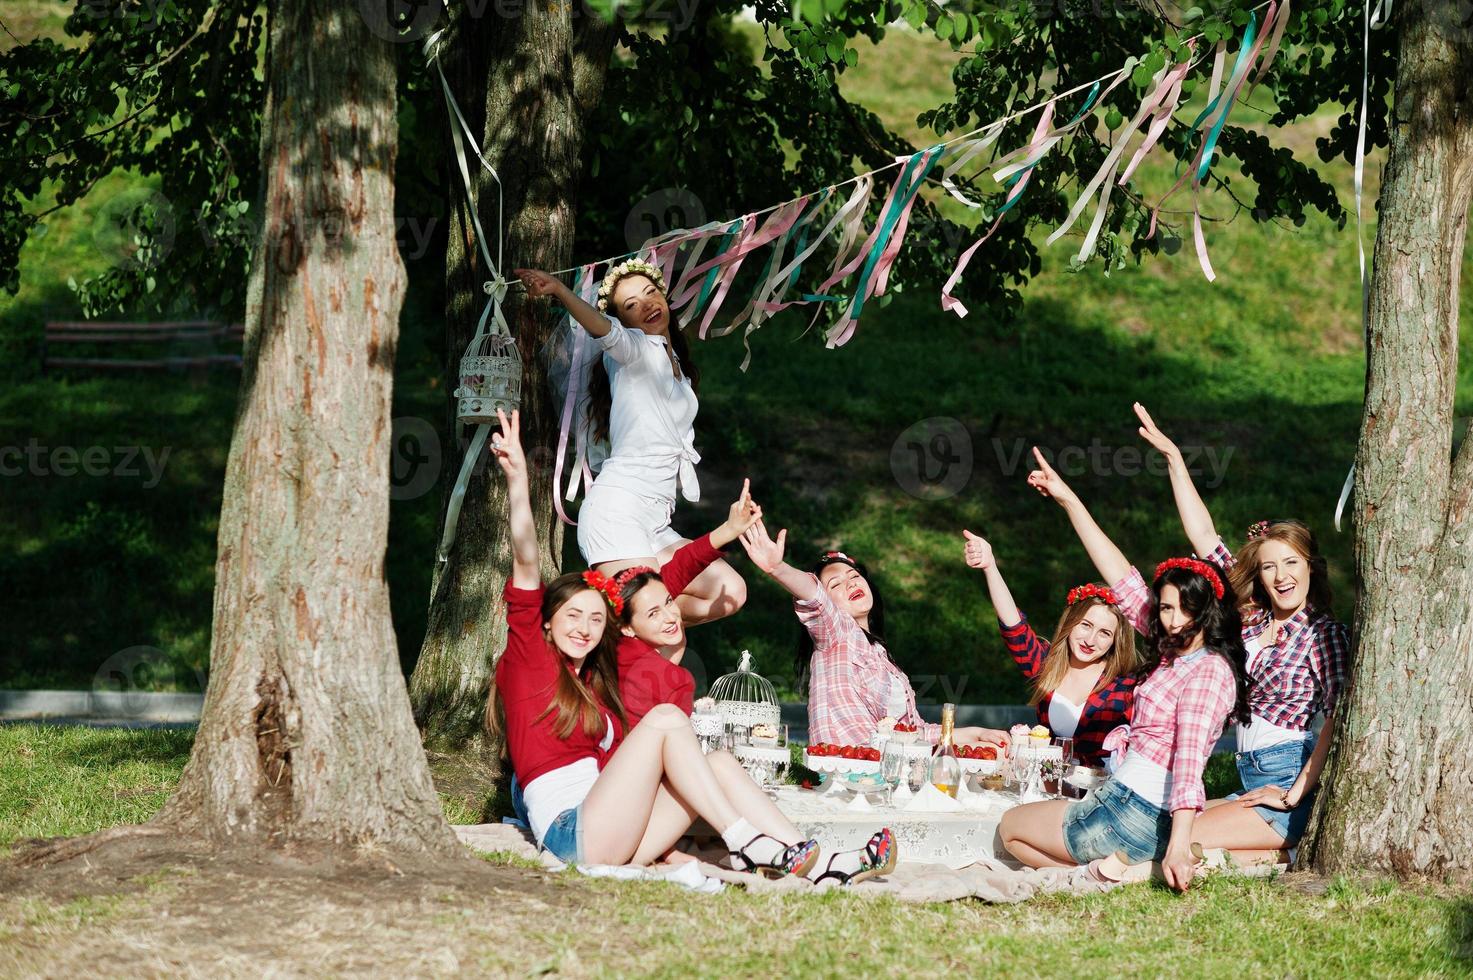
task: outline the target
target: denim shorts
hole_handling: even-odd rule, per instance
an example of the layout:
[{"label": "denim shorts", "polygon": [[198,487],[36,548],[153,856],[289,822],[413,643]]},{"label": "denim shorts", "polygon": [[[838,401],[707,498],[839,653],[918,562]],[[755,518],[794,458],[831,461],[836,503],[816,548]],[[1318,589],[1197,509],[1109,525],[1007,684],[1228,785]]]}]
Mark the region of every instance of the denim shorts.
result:
[{"label": "denim shorts", "polygon": [[562,811],[552,822],[546,830],[540,845],[541,849],[547,851],[566,864],[579,864],[584,862],[583,836],[580,818],[581,806]]},{"label": "denim shorts", "polygon": [[1064,841],[1071,856],[1081,864],[1111,855],[1118,850],[1124,851],[1130,864],[1163,858],[1169,842],[1172,824],[1171,814],[1157,807],[1123,784],[1111,779],[1088,799],[1073,803],[1066,809],[1063,824]]},{"label": "denim shorts", "polygon": [[[1292,787],[1314,750],[1317,738],[1312,733],[1301,742],[1290,741],[1245,753],[1236,753],[1236,764],[1245,793],[1265,786],[1274,785],[1286,791]],[[1316,791],[1311,791],[1292,811],[1283,811],[1264,806],[1254,806],[1254,810],[1290,848],[1297,844],[1307,826]],[[1237,799],[1241,794],[1233,793],[1227,799]]]}]

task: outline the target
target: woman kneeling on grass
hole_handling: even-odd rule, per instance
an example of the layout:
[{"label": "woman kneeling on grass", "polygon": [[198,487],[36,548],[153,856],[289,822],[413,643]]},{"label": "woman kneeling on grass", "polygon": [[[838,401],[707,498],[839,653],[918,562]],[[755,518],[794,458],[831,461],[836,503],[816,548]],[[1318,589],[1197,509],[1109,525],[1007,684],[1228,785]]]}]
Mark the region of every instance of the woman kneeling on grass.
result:
[{"label": "woman kneeling on grass", "polygon": [[[1148,656],[1136,688],[1132,722],[1124,735],[1125,757],[1109,781],[1085,801],[1053,801],[1016,807],[1005,814],[999,829],[1007,850],[1032,868],[1091,864],[1091,874],[1104,880],[1115,877],[1099,863],[1122,852],[1126,866],[1159,860],[1166,883],[1183,892],[1189,886],[1199,863],[1192,850],[1194,825],[1206,802],[1202,776],[1208,758],[1228,718],[1247,718],[1247,685],[1238,606],[1222,569],[1193,558],[1173,558],[1158,565],[1152,578]],[[1029,483],[1064,506],[1096,564],[1113,570],[1130,567],[1121,553],[1100,530],[1072,490],[1039,456],[1040,469],[1029,475]],[[1112,734],[1105,747],[1114,749],[1120,736]]]},{"label": "woman kneeling on grass", "polygon": [[1072,739],[1075,752],[1087,766],[1105,765],[1104,739],[1113,729],[1131,720],[1137,663],[1134,633],[1112,590],[1092,583],[1073,588],[1051,641],[1040,640],[1015,602],[997,564],[991,545],[980,537],[964,530],[966,564],[983,572],[1007,651],[1033,687],[1031,702],[1040,723],[1049,728],[1054,736]]},{"label": "woman kneeling on grass", "polygon": [[[723,837],[734,868],[771,875],[808,874],[818,865],[818,842],[804,838],[730,756],[703,755],[685,714],[672,705],[657,705],[627,735],[616,673],[615,632],[607,628],[609,611],[621,604],[610,580],[596,572],[569,573],[543,587],[538,575],[538,550],[518,415],[514,412],[493,439],[493,452],[507,479],[514,569],[504,590],[509,628],[507,647],[496,667],[494,699],[488,707],[487,726],[494,733],[504,733],[511,761],[523,790],[530,825],[539,846],[566,863],[647,864],[668,851],[699,815]],[[898,856],[892,833],[885,828],[862,849],[834,854],[821,875],[847,883],[890,871]]]},{"label": "woman kneeling on grass", "polygon": [[[809,572],[798,571],[784,561],[786,529],[773,540],[760,519],[741,536],[741,543],[755,564],[793,595],[795,610],[802,627],[795,664],[800,691],[808,683],[809,744],[868,745],[880,722],[892,713],[896,722],[914,725],[930,743],[938,740],[941,725],[925,723],[918,713],[914,691],[906,674],[893,662],[884,644],[884,604],[864,565],[837,550],[822,554]],[[1006,744],[1006,732],[967,726],[954,731],[955,744]]]}]

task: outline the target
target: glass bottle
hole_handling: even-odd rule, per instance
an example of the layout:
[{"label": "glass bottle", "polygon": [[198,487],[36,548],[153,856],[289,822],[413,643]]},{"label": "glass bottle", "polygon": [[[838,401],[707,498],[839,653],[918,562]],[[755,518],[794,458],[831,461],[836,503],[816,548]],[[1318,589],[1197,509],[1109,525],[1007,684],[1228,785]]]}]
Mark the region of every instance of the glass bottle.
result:
[{"label": "glass bottle", "polygon": [[950,703],[943,704],[940,737],[933,755],[931,782],[937,789],[952,797],[956,797],[962,773],[960,762],[957,756],[953,742],[955,706]]}]

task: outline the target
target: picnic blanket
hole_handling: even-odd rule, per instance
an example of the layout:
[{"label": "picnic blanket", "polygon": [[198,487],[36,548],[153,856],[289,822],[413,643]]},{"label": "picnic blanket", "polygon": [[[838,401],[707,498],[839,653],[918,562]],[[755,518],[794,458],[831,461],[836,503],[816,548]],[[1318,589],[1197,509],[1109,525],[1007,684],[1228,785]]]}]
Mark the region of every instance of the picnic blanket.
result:
[{"label": "picnic blanket", "polygon": [[[1077,894],[1101,893],[1122,886],[1093,881],[1083,868],[1055,869],[1028,869],[986,857],[974,864],[957,870],[934,864],[903,862],[889,876],[867,880],[849,888],[854,894],[875,897],[887,896],[907,902],[939,902],[973,898],[993,903],[1017,903],[1041,894],[1063,892]],[[704,893],[719,891],[726,884],[741,886],[753,892],[821,891],[841,886],[831,880],[817,885],[802,876],[768,879],[756,874],[734,871],[714,863],[724,852],[709,848],[694,861],[645,867],[578,865],[577,870],[585,875],[632,880],[663,880]],[[563,870],[565,865],[549,854],[538,851],[529,832],[508,824],[457,825],[453,828],[466,846],[478,852],[502,852],[538,861],[549,870]],[[1242,872],[1268,874],[1274,869],[1266,868]]]}]

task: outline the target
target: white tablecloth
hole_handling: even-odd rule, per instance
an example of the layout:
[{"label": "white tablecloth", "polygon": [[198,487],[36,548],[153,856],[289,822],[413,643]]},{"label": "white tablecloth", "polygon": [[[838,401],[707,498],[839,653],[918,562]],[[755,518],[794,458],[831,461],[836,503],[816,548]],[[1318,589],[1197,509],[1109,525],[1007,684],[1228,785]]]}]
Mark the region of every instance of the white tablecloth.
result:
[{"label": "white tablecloth", "polygon": [[[998,835],[998,827],[1003,813],[1020,802],[1016,794],[986,791],[963,795],[964,811],[944,813],[911,811],[878,803],[868,810],[849,809],[852,794],[837,795],[784,786],[777,789],[776,802],[780,810],[808,837],[817,838],[827,851],[862,847],[875,832],[886,825],[892,829],[899,845],[899,861],[938,864],[954,869],[966,868],[984,857],[1010,860]],[[884,799],[879,793],[872,800]]]}]

